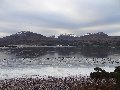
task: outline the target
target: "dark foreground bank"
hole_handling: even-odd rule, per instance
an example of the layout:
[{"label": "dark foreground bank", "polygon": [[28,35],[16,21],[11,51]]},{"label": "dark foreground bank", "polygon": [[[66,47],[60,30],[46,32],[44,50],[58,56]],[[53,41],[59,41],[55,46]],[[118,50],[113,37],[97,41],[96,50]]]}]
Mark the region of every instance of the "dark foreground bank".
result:
[{"label": "dark foreground bank", "polygon": [[0,80],[0,90],[118,90],[117,87],[115,79],[112,78],[110,79],[105,80],[107,79],[93,79],[89,77],[76,76],[76,77],[70,76],[72,77],[57,78],[53,77],[41,78],[22,78],[12,79]]}]

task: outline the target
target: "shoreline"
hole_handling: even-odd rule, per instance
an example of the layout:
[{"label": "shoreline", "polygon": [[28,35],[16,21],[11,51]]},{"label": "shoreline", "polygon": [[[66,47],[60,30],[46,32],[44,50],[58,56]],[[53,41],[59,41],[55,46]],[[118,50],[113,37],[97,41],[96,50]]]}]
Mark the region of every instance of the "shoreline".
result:
[{"label": "shoreline", "polygon": [[[48,67],[50,66],[46,67],[42,67],[42,66],[40,67],[29,67],[23,68],[25,67],[19,68],[12,68],[14,67],[10,68],[11,67],[5,68],[0,68],[0,72],[1,72],[0,74],[0,78],[3,79],[13,78],[18,77],[16,78],[28,77],[45,76],[61,77],[75,76],[79,75],[84,76],[89,76],[91,72],[94,72],[94,67],[88,68],[90,67],[78,67],[80,68],[76,67],[66,67],[68,68],[64,67],[65,68],[61,67]],[[103,67],[102,69],[104,69],[109,72],[115,71],[114,70],[113,66],[112,68]]]}]

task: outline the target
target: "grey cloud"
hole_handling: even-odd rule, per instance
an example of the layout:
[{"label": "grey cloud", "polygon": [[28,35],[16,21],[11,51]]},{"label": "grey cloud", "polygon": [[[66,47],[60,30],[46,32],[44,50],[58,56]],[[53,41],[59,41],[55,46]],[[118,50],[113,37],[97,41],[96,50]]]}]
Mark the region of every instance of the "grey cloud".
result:
[{"label": "grey cloud", "polygon": [[0,28],[0,33],[13,34],[18,32],[19,31],[21,30],[19,29],[17,29],[13,27],[11,28],[7,28],[3,27],[5,28]]},{"label": "grey cloud", "polygon": [[38,14],[34,14],[24,13],[26,14],[22,13],[24,14],[18,13],[14,13],[13,15],[12,13],[10,20],[13,21],[23,24],[21,23],[28,23],[33,25],[42,26],[40,25],[45,26],[51,28],[63,28],[72,29],[76,29],[82,27],[86,27],[100,25],[105,25],[115,23],[120,23],[120,17],[119,13],[118,15],[109,16],[100,20],[94,21],[96,22],[84,23],[77,23],[73,22],[68,18],[65,16],[57,14],[45,13]]},{"label": "grey cloud", "polygon": [[26,13],[20,13],[14,12],[16,13],[8,14],[10,15],[6,18],[1,18],[1,20],[11,21],[16,22],[22,24],[22,23],[26,23],[36,25],[40,25],[54,28],[58,28],[62,27],[63,28],[67,28],[71,29],[72,28],[76,28],[78,25],[78,23],[75,23],[70,20],[65,16],[57,14],[47,13],[36,14]]},{"label": "grey cloud", "polygon": [[[88,33],[88,31],[87,30],[81,31],[83,30],[78,30],[76,29],[87,27],[93,26],[106,25],[120,23],[120,14],[119,9],[120,11],[120,6],[118,5],[119,1],[119,0],[114,1],[114,4],[104,2],[102,2],[106,4],[105,5],[104,4],[102,8],[102,4],[97,3],[101,1],[97,0],[94,4],[93,0],[91,0],[91,4],[88,4],[91,6],[84,6],[82,9],[88,10],[89,12],[89,9],[94,11],[92,12],[94,12],[92,17],[94,17],[94,13],[98,13],[98,19],[97,19],[93,22],[81,22],[83,21],[75,22],[75,21],[68,18],[69,14],[67,15],[50,12],[42,13],[44,12],[37,13],[29,12],[23,12],[16,9],[18,8],[11,7],[13,6],[8,3],[11,1],[7,0],[1,0],[0,3],[0,21],[2,21],[14,23],[16,24],[15,27],[7,28],[6,29],[7,25],[5,28],[0,28],[0,32],[11,33],[17,32],[20,28],[23,25],[27,25],[41,27],[47,28],[45,30],[41,30],[42,34],[51,33],[51,34],[55,32],[57,35],[57,31],[55,31],[55,27],[56,28],[65,29],[69,30],[74,33],[78,34],[79,33],[81,34]],[[82,1],[80,3],[79,0],[74,0],[77,1],[78,1],[78,4],[76,1],[75,8],[79,15],[83,13],[79,10],[81,7],[79,5]],[[108,33],[118,32],[120,30],[115,30],[111,29],[111,30],[104,29],[101,31]],[[113,2],[113,0],[109,0],[109,2]],[[89,32],[93,32],[94,31],[89,31]],[[86,5],[87,5],[86,3],[88,2],[85,2]],[[89,14],[88,17],[90,18]],[[19,28],[19,29],[17,28],[18,26]],[[100,30],[95,30],[98,31]],[[85,12],[87,12],[86,10]],[[53,28],[54,30],[52,30]],[[24,4],[24,1],[23,2]],[[115,6],[116,5],[118,6]],[[48,28],[50,29],[47,29]]]},{"label": "grey cloud", "polygon": [[113,23],[117,24],[115,23],[120,23],[120,16],[119,15],[117,16],[112,16],[105,18],[102,19],[98,21],[90,23],[88,23],[82,26],[84,27],[95,26],[100,25],[104,25],[115,24]]}]

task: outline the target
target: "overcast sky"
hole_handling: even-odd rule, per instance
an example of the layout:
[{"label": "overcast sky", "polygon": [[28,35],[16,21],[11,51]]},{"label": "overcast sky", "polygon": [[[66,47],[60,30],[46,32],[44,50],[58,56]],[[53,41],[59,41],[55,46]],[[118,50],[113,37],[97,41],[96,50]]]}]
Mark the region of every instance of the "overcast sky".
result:
[{"label": "overcast sky", "polygon": [[57,35],[66,33],[70,33],[78,35],[83,35],[87,33],[105,32],[106,33],[109,35],[119,35],[120,37],[120,0],[0,0],[0,37],[16,33],[19,31],[30,31],[41,34],[49,36],[54,34]]}]

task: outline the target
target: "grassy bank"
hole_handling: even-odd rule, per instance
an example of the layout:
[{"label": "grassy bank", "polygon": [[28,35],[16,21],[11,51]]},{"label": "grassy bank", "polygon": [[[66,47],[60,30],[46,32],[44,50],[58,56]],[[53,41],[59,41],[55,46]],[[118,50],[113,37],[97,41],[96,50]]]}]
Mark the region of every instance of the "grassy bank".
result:
[{"label": "grassy bank", "polygon": [[93,79],[89,77],[74,76],[74,78],[72,75],[71,77],[57,78],[53,77],[41,78],[24,78],[10,79],[0,80],[0,90],[118,90],[117,87],[115,79],[106,79],[108,80],[104,79]]}]

